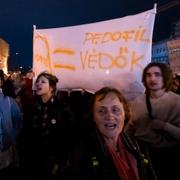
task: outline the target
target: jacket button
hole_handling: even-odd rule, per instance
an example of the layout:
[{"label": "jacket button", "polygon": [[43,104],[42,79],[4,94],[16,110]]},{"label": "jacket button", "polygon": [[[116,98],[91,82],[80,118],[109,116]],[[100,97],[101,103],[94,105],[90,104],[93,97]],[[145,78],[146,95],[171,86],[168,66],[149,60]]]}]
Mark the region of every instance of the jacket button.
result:
[{"label": "jacket button", "polygon": [[56,124],[56,119],[52,119],[51,122],[52,124]]}]

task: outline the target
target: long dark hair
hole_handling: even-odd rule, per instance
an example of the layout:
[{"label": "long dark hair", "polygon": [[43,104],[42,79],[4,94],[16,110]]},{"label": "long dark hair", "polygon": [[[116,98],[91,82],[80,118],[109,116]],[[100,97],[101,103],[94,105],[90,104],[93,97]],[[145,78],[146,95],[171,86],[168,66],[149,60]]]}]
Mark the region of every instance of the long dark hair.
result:
[{"label": "long dark hair", "polygon": [[11,79],[9,76],[6,80],[5,77],[3,76],[5,76],[4,72],[1,68],[0,70],[0,75],[1,85],[2,91],[4,95],[5,96],[9,96],[15,98],[16,96],[15,97],[15,92],[13,84]]},{"label": "long dark hair", "polygon": [[171,69],[170,66],[164,63],[150,62],[152,63],[150,63],[144,68],[142,77],[142,81],[146,89],[146,91],[148,91],[146,79],[146,74],[148,70],[152,67],[159,67],[161,71],[163,79],[163,80],[165,91],[169,91],[171,88],[173,80],[173,74]]},{"label": "long dark hair", "polygon": [[169,65],[162,63],[152,62],[148,64],[144,69],[142,77],[142,81],[146,89],[146,104],[148,112],[150,118],[153,119],[155,118],[155,116],[153,112],[153,111],[149,97],[150,96],[149,93],[149,89],[147,88],[146,75],[147,71],[152,67],[159,67],[161,71],[162,74],[164,87],[162,88],[165,88],[165,91],[169,91],[171,89],[173,80],[173,74],[171,69]]}]

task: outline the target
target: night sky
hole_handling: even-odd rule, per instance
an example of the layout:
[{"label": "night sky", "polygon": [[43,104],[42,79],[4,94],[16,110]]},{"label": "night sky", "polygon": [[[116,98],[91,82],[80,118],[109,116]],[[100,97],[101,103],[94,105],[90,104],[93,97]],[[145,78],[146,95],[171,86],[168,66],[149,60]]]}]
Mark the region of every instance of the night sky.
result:
[{"label": "night sky", "polygon": [[[124,16],[136,14],[153,8],[155,1],[158,7],[173,0],[136,0],[138,1],[130,0],[85,0],[7,0],[1,1],[0,8],[0,37],[9,43],[10,47],[10,56],[9,63],[10,69],[13,69],[14,67],[21,66],[27,67],[32,66],[32,41],[33,25],[36,25],[37,29],[41,28],[50,28],[70,26],[83,24],[124,17]],[[172,22],[178,18],[180,18],[180,5],[174,7],[163,12],[158,13],[156,16],[153,37],[154,42],[169,38],[170,37],[171,27]]]}]

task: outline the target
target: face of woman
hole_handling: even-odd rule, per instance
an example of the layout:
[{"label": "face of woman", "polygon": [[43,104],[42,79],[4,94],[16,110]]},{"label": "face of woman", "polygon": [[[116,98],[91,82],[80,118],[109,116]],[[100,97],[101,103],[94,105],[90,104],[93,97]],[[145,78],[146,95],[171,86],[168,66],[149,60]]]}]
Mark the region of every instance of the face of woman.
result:
[{"label": "face of woman", "polygon": [[94,114],[94,120],[97,126],[100,131],[105,137],[117,140],[118,137],[124,126],[125,112],[123,106],[123,105],[119,100],[116,94],[114,93],[110,93],[106,95],[104,99],[101,100],[101,95],[96,98],[93,110]]},{"label": "face of woman", "polygon": [[36,94],[40,96],[51,96],[52,94],[52,87],[50,87],[49,82],[49,80],[44,76],[43,76],[39,77],[40,78],[36,81],[35,86],[36,84]]}]

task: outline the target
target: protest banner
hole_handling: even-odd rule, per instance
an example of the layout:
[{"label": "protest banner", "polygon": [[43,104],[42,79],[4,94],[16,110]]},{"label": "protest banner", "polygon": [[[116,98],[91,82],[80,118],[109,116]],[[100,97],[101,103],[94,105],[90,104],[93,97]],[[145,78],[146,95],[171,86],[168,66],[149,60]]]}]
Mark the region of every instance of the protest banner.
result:
[{"label": "protest banner", "polygon": [[47,71],[57,76],[59,80],[58,89],[83,89],[90,92],[94,92],[100,88],[106,86],[111,86],[121,90],[128,99],[132,99],[145,90],[141,82],[142,70],[151,60],[152,37],[154,22],[156,11],[156,6],[152,9],[135,15],[128,16],[121,18],[88,24],[68,27],[44,29],[38,29],[34,28],[33,43],[33,70],[36,76],[43,71]]}]

